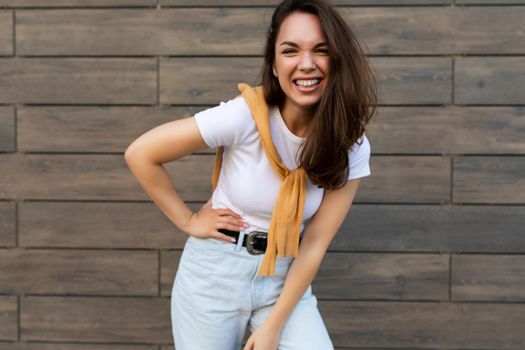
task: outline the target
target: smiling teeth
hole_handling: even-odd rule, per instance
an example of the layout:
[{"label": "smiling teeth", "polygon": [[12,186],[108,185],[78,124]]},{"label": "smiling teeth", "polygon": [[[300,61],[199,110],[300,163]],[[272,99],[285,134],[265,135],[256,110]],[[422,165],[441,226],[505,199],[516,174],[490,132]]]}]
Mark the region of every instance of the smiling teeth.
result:
[{"label": "smiling teeth", "polygon": [[308,87],[316,84],[320,81],[317,79],[313,79],[315,80],[296,80],[296,85],[302,86],[304,87]]}]

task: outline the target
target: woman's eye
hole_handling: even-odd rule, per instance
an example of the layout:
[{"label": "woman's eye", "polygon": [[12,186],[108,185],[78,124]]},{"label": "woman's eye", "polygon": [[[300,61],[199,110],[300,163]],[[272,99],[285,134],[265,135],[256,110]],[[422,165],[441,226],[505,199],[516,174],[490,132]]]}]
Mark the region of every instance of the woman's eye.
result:
[{"label": "woman's eye", "polygon": [[[294,50],[286,50],[281,53],[287,54],[288,53],[292,53],[296,51]],[[323,50],[318,50],[318,52],[327,53],[329,53],[329,50],[325,49],[321,49]]]}]

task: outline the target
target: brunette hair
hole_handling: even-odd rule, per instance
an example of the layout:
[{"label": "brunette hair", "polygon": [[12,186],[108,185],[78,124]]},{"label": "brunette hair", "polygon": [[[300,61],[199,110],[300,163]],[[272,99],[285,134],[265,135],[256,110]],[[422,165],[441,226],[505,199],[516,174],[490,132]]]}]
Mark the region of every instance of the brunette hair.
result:
[{"label": "brunette hair", "polygon": [[284,0],[275,9],[267,34],[266,44],[264,50],[264,62],[259,75],[267,104],[281,106],[286,98],[272,69],[276,54],[275,46],[280,27],[285,18],[295,12],[303,12],[317,15],[327,40],[330,62],[330,67],[324,92],[318,104],[299,157],[299,166],[305,170],[312,183],[329,190],[341,188],[347,181],[349,174],[349,164],[348,153],[350,148],[364,134],[366,125],[375,113],[377,97],[375,76],[372,68],[368,63],[364,53],[353,32],[341,16],[332,5],[323,0]]}]

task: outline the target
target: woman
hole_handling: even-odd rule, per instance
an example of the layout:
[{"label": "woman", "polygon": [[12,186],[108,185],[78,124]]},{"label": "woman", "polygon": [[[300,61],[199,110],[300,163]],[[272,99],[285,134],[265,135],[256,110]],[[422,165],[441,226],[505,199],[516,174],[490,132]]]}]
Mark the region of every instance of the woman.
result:
[{"label": "woman", "polygon": [[[130,169],[147,193],[176,226],[189,235],[180,260],[171,295],[171,316],[176,350],[230,350],[240,349],[247,325],[251,333],[243,350],[308,349],[317,350],[334,349],[317,306],[317,298],[312,292],[311,283],[333,238],[347,214],[362,178],[369,175],[370,144],[363,132],[375,110],[376,97],[374,76],[354,35],[334,8],[322,0],[284,1],[275,9],[267,36],[259,95],[264,92],[261,104],[268,106],[267,114],[257,120],[248,92],[254,96],[256,90],[243,84],[243,95],[186,118],[160,125],[136,139],[127,149],[125,156]],[[197,213],[193,213],[179,197],[162,165],[197,151],[220,147],[217,157],[213,196]],[[289,216],[285,204],[275,204],[290,198],[279,195],[286,181],[276,171],[276,164],[286,175],[303,173],[307,178],[302,189],[293,189],[294,196],[299,196],[297,236],[282,222]],[[260,141],[271,135],[274,151]],[[300,244],[292,239],[300,236]],[[264,123],[270,126],[264,132]]]}]

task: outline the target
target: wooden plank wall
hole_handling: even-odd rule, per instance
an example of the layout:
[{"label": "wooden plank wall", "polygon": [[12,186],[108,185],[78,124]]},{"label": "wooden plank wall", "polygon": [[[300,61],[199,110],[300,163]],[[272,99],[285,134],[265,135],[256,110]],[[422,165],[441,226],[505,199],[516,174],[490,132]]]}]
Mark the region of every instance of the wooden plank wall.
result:
[{"label": "wooden plank wall", "polygon": [[[170,291],[186,235],[177,230],[145,194],[124,164],[123,151],[135,137],[163,122],[186,117],[236,95],[236,82],[255,83],[265,31],[276,0],[0,0],[0,349],[107,350],[169,350],[173,348],[169,314]],[[525,349],[525,72],[525,0],[339,0],[335,2],[358,33],[380,78],[380,109],[368,132],[372,148],[371,177],[364,180],[345,224],[331,246],[313,285],[321,311],[337,349]],[[206,150],[166,166],[179,193],[195,211],[210,197],[209,177],[215,150]]]}]

